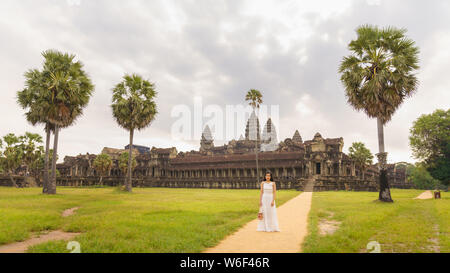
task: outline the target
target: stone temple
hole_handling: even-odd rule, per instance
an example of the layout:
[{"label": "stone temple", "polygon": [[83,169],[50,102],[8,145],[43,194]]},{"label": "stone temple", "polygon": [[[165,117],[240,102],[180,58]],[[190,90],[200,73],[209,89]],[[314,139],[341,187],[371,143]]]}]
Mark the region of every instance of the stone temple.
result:
[{"label": "stone temple", "polygon": [[[344,142],[343,138],[325,138],[318,132],[312,140],[303,141],[300,131],[296,130],[292,138],[288,138],[283,141],[278,141],[275,126],[271,119],[267,120],[261,134],[259,120],[253,112],[246,125],[245,138],[241,135],[239,140],[232,140],[221,146],[214,146],[214,139],[209,126],[205,127],[200,142],[200,147],[198,151],[178,152],[176,148],[158,148],[133,145],[133,153],[136,158],[137,165],[133,172],[133,187],[175,187],[198,188],[253,189],[259,188],[257,177],[255,144],[258,148],[259,176],[261,180],[267,170],[271,171],[279,189],[296,189],[303,190],[307,184],[312,182],[314,191],[334,190],[378,191],[378,167],[374,165],[361,169],[343,150]],[[97,155],[88,154],[82,155],[65,157],[63,163],[57,165],[60,175],[56,183],[61,186],[72,186],[95,185],[99,179],[99,175],[93,167],[93,161]],[[110,155],[113,160],[113,167],[103,179],[104,184],[114,186],[123,183],[125,174],[119,168],[118,160],[121,153],[128,151],[127,146],[123,149],[118,149],[105,147],[102,152]],[[411,184],[406,181],[405,167],[398,164],[390,164],[388,168],[391,187],[410,188]]]}]

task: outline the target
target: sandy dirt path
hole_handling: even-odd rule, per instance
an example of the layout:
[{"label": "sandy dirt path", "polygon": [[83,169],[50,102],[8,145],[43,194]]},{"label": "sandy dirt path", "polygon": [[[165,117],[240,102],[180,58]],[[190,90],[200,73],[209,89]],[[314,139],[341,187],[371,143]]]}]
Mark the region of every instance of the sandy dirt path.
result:
[{"label": "sandy dirt path", "polygon": [[29,247],[35,245],[50,241],[57,240],[70,240],[81,234],[79,233],[70,233],[64,232],[60,230],[56,230],[27,240],[26,241],[14,243],[6,245],[0,246],[0,253],[22,253],[26,252]]},{"label": "sandy dirt path", "polygon": [[[0,253],[23,253],[27,251],[29,247],[50,241],[57,240],[70,240],[82,233],[71,233],[65,232],[61,230],[55,230],[57,231],[52,231],[48,233],[37,236],[22,242],[18,242],[0,246]],[[74,214],[79,207],[75,207],[63,211],[61,217],[68,217]]]},{"label": "sandy dirt path", "polygon": [[225,239],[215,247],[207,249],[204,253],[295,253],[301,251],[301,244],[304,238],[307,234],[308,215],[311,207],[312,192],[304,192],[277,208],[277,212],[279,223],[280,232],[260,232],[256,231],[257,227],[258,219],[253,220],[236,232]]},{"label": "sandy dirt path", "polygon": [[433,193],[430,191],[426,191],[424,192],[415,198],[413,199],[432,199],[433,197]]},{"label": "sandy dirt path", "polygon": [[66,209],[64,212],[63,210],[62,217],[68,217],[74,214],[77,209],[78,211],[79,207],[73,207],[75,208]]}]

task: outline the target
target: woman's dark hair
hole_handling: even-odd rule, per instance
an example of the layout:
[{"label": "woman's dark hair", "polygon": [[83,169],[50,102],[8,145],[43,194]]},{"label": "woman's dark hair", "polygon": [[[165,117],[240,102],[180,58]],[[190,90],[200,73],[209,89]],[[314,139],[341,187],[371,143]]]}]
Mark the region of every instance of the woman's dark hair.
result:
[{"label": "woman's dark hair", "polygon": [[266,175],[269,174],[270,174],[270,181],[274,181],[273,178],[273,176],[271,172],[270,171],[266,171]]}]

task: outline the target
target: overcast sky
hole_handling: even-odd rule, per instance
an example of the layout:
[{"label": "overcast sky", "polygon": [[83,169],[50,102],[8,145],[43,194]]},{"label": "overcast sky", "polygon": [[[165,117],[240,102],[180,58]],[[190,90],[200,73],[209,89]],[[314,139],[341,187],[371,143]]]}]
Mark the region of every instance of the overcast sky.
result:
[{"label": "overcast sky", "polygon": [[[448,110],[450,103],[450,78],[448,74],[450,63],[450,1],[397,1],[393,0],[341,1],[249,1],[213,0],[178,1],[60,0],[0,0],[0,102],[0,136],[10,133],[23,134],[26,130],[44,135],[43,126],[33,127],[26,122],[23,111],[16,102],[16,92],[24,87],[24,72],[31,68],[40,68],[43,60],[40,53],[48,48],[76,54],[95,85],[95,92],[82,116],[74,126],[61,131],[59,144],[60,160],[65,156],[83,153],[99,153],[104,146],[121,148],[129,142],[128,132],[118,126],[112,117],[111,105],[111,89],[125,73],[138,73],[155,83],[158,92],[157,103],[160,112],[150,127],[135,133],[135,143],[152,147],[176,147],[180,152],[199,148],[199,139],[185,140],[175,138],[170,131],[177,118],[170,116],[174,107],[181,104],[193,108],[195,98],[201,98],[204,106],[213,105],[223,106],[244,104],[245,92],[254,87],[263,93],[265,105],[279,105],[279,119],[276,125],[280,141],[293,136],[295,130],[299,130],[304,140],[312,139],[315,133],[320,132],[324,138],[344,137],[345,153],[353,141],[363,141],[374,154],[378,151],[376,121],[356,112],[347,104],[337,70],[342,57],[349,54],[347,47],[350,40],[356,38],[355,29],[362,24],[390,25],[408,29],[407,35],[414,40],[420,48],[419,91],[411,98],[407,99],[385,128],[385,139],[389,162],[413,161],[408,143],[409,130],[414,120],[439,108]],[[223,141],[216,141],[216,145],[223,145]]]}]

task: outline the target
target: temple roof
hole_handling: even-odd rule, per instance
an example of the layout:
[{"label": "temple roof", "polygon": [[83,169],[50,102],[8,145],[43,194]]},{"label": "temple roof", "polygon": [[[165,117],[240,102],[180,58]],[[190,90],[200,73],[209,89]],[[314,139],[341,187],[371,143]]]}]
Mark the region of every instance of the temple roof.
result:
[{"label": "temple roof", "polygon": [[167,148],[159,148],[153,147],[151,151],[152,153],[163,154],[169,154],[173,152],[176,152],[177,151],[175,147]]},{"label": "temple roof", "polygon": [[292,141],[297,142],[303,142],[303,141],[300,134],[298,130],[296,130],[292,139]]},{"label": "temple roof", "polygon": [[211,131],[209,126],[207,124],[202,134],[202,138],[203,140],[212,141],[213,139]]},{"label": "temple roof", "polygon": [[[331,138],[323,139],[324,138],[320,139],[323,140],[325,144],[339,144],[343,143],[343,139],[342,137],[340,138]],[[306,145],[313,144],[311,143],[317,142],[316,137],[315,139],[306,141],[303,143]]]},{"label": "temple roof", "polygon": [[[224,155],[197,156],[193,156],[179,157],[175,158],[170,161],[170,164],[184,164],[210,162],[212,163],[217,162],[242,161],[255,161],[255,154],[226,154]],[[269,160],[292,159],[299,159],[299,160],[303,159],[304,151],[300,152],[261,152],[258,156],[260,160]]]}]

